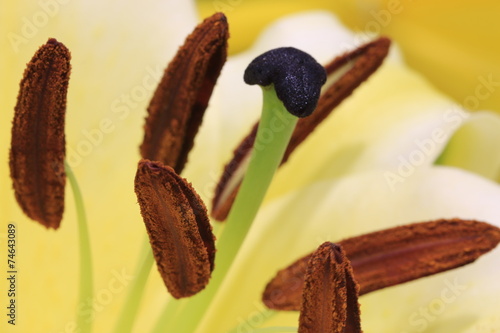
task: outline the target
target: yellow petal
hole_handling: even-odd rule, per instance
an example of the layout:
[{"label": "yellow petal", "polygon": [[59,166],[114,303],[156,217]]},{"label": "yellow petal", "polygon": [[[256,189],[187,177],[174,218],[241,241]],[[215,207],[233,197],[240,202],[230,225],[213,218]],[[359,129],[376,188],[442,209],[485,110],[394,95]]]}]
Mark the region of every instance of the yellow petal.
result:
[{"label": "yellow petal", "polygon": [[[364,22],[363,28],[370,22],[376,21],[380,23],[382,33],[391,37],[400,44],[408,64],[426,76],[440,89],[470,110],[491,109],[500,112],[500,61],[498,55],[500,51],[500,44],[493,42],[500,32],[500,27],[497,14],[500,10],[500,3],[493,1],[487,1],[480,3],[470,0],[458,2],[446,1],[435,2],[429,1],[402,1],[397,14],[389,11],[389,4],[395,0],[382,1],[379,6],[369,13],[370,19]],[[381,13],[388,14],[387,19],[381,18]]]},{"label": "yellow petal", "polygon": [[333,1],[325,0],[312,0],[308,1],[294,0],[280,0],[271,2],[263,0],[253,0],[249,1],[241,0],[198,0],[197,3],[200,16],[204,17],[218,11],[222,11],[227,15],[231,28],[231,33],[232,37],[230,45],[230,53],[236,53],[241,52],[251,46],[262,30],[279,18],[290,14],[308,10],[323,9],[331,9],[336,7]]}]

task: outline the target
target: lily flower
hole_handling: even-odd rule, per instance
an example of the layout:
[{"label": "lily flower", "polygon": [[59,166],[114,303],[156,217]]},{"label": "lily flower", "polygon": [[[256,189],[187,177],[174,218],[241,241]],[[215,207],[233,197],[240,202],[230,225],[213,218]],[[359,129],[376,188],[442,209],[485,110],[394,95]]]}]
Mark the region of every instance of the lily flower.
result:
[{"label": "lily flower", "polygon": [[[340,239],[411,222],[454,217],[483,220],[498,226],[500,222],[497,206],[500,190],[496,184],[470,172],[450,167],[435,167],[433,163],[445,148],[450,136],[465,120],[447,121],[446,115],[456,116],[467,114],[433,89],[419,76],[407,69],[396,53],[389,61],[306,140],[278,173],[263,208],[257,217],[220,291],[204,315],[198,332],[224,332],[235,328],[243,331],[263,326],[297,326],[298,313],[276,314],[264,308],[260,299],[265,286],[278,270],[311,251],[324,241]],[[196,19],[192,7],[178,9],[170,22],[164,17],[176,4],[154,2],[156,11],[150,7],[127,4],[121,13],[102,3],[59,4],[59,11],[44,28],[60,40],[67,38],[73,59],[67,111],[67,159],[79,179],[86,202],[95,261],[95,299],[86,300],[95,330],[111,332],[133,279],[135,260],[144,231],[130,180],[134,177],[138,155],[132,147],[138,147],[142,136],[140,126],[146,105],[166,59],[170,59]],[[211,197],[223,165],[230,157],[233,145],[249,131],[258,117],[260,97],[240,82],[244,68],[255,56],[274,47],[293,46],[307,51],[322,63],[341,53],[341,46],[352,41],[354,36],[328,14],[316,13],[283,20],[267,31],[252,49],[231,58],[224,67],[183,175],[191,181],[205,203]],[[468,332],[476,328],[498,329],[495,269],[500,254],[497,249],[464,269],[397,287],[398,295],[407,292],[396,307],[390,289],[375,293],[362,303],[362,320],[365,330],[410,331],[407,320],[419,320],[415,330]],[[75,239],[74,210],[68,204],[60,229],[54,234],[30,224],[15,204],[8,184],[5,162],[2,166],[2,206],[5,218],[19,226],[19,262],[38,275],[19,274],[19,303],[19,329],[25,331],[74,331],[74,309],[79,301],[68,290],[76,289]],[[167,299],[164,285],[158,274],[151,274],[135,328],[141,331],[150,331]],[[449,284],[458,284],[460,293],[449,306],[434,313],[434,301]],[[8,75],[9,81],[18,81],[21,65],[26,60],[12,50],[1,63],[14,64],[18,71]],[[128,5],[138,20],[151,12],[159,16],[136,25],[121,17]],[[428,143],[436,129],[442,129],[445,139]],[[16,82],[3,93],[14,104]],[[113,29],[122,18],[128,21],[127,30]],[[431,312],[423,326],[419,306]],[[19,51],[35,42],[36,36],[19,45]],[[85,30],[67,29],[70,20]],[[92,23],[84,21],[93,16],[79,13],[96,13]],[[425,152],[416,142],[425,142]],[[470,318],[466,323],[455,318]]]}]

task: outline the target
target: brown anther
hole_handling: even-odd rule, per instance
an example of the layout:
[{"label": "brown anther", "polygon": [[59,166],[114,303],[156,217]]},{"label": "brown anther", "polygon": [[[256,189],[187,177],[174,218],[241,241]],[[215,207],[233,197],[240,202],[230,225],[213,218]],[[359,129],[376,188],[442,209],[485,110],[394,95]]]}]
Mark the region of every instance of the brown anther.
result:
[{"label": "brown anther", "polygon": [[64,211],[64,193],[66,178],[64,169],[65,149],[65,133],[64,133],[67,91],[71,67],[70,62],[70,52],[63,44],[54,39],[49,39],[45,45],[41,46],[28,64],[21,81],[13,122],[10,155],[10,172],[16,199],[25,214],[32,219],[37,221],[46,227],[57,229],[60,225]]},{"label": "brown anther", "polygon": [[311,256],[308,262],[301,302],[299,325],[298,333],[361,333],[360,314],[358,300],[358,285],[354,280],[351,266],[341,246],[333,243],[325,242]]},{"label": "brown anther", "polygon": [[[500,241],[500,228],[482,222],[467,220],[452,219],[406,225],[367,234],[338,242],[343,248],[352,265],[355,279],[360,285],[360,295],[387,287],[399,284],[462,266],[472,262],[497,246]],[[302,288],[307,265],[311,255],[307,255],[281,271],[267,285],[263,295],[263,301],[271,309],[298,311],[300,307]]]},{"label": "brown anther", "polygon": [[[333,80],[328,87],[321,96],[316,109],[309,117],[299,119],[284,156],[281,164],[285,163],[293,152],[335,108],[378,69],[387,55],[390,47],[390,40],[382,37],[334,59],[331,63],[325,66],[329,80]],[[226,219],[243,178],[247,166],[244,162],[248,160],[256,137],[257,125],[255,125],[249,134],[234,151],[232,160],[226,166],[217,186],[213,200],[211,216],[221,222]]]},{"label": "brown anther", "polygon": [[229,37],[227,19],[222,13],[217,13],[202,22],[187,38],[184,44],[166,69],[163,77],[148,107],[148,115],[146,119],[144,140],[140,147],[140,153],[143,158],[161,162],[172,167],[180,174],[187,160],[187,156],[194,143],[194,138],[197,133],[214,87],[227,56],[227,41]]},{"label": "brown anther", "polygon": [[140,160],[135,180],[135,192],[137,196],[142,216],[148,232],[153,252],[158,268],[166,286],[173,297],[178,298],[191,296],[199,292],[207,285],[214,267],[215,247],[215,240],[205,206],[196,192],[186,180],[178,176],[173,169],[160,163],[147,160]]}]

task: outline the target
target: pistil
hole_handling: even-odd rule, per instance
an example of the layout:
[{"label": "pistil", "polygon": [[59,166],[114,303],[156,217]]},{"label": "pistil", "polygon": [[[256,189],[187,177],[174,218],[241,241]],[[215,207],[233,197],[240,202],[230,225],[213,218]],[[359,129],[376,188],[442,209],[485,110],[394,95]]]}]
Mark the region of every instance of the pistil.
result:
[{"label": "pistil", "polygon": [[[280,165],[284,164],[295,150],[316,128],[320,123],[334,111],[336,107],[379,68],[388,53],[391,41],[382,37],[336,58],[324,67],[329,78],[315,110],[312,115],[299,120],[288,145]],[[211,214],[216,220],[224,221],[227,217],[243,179],[256,138],[258,124],[256,124],[235,150],[232,160],[226,165],[221,178],[218,183],[212,205],[213,206]]]},{"label": "pistil", "polygon": [[249,230],[267,191],[275,172],[282,160],[285,151],[299,117],[305,117],[311,114],[316,107],[320,94],[321,86],[326,82],[326,74],[322,66],[317,63],[311,56],[299,50],[292,48],[280,48],[265,53],[257,58],[250,64],[245,72],[244,78],[246,83],[262,85],[263,94],[263,111],[249,165],[239,192],[217,245],[218,252],[216,258],[215,269],[211,282],[205,291],[192,299],[168,331],[189,332],[193,331],[221,285]]}]

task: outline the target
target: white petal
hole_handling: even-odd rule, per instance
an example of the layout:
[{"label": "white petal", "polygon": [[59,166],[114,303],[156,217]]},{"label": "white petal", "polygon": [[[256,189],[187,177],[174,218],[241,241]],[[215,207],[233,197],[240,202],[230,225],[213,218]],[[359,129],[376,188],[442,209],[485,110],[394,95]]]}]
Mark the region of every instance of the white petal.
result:
[{"label": "white petal", "polygon": [[378,169],[405,176],[434,163],[435,159],[440,155],[450,136],[468,114],[447,98],[437,92],[421,77],[404,66],[387,61],[380,69],[333,113],[297,150],[286,165],[279,172],[271,189],[271,198],[318,180],[332,179],[356,172]]},{"label": "white petal", "polygon": [[500,141],[500,116],[492,112],[482,111],[473,113],[453,135],[446,148],[438,160],[438,164],[458,167],[470,171],[487,178],[494,180],[500,180],[500,150],[498,144]]},{"label": "white petal", "polygon": [[[290,193],[266,206],[253,227],[222,292],[216,300],[216,304],[204,319],[203,327],[209,330],[227,328],[239,322],[220,323],[221,315],[243,322],[259,308],[259,299],[265,285],[276,272],[304,254],[309,253],[325,240],[333,241],[368,232],[406,223],[454,217],[482,220],[500,226],[500,214],[498,204],[500,197],[500,189],[497,185],[479,177],[457,169],[442,167],[431,167],[418,171],[394,190],[387,184],[381,172],[376,171],[366,172],[343,178],[336,182],[319,182],[299,191]],[[398,332],[406,328],[400,321],[406,322],[415,309],[433,300],[446,285],[446,278],[453,283],[455,276],[459,277],[459,282],[467,285],[467,290],[463,291],[453,304],[454,311],[449,310],[450,316],[462,316],[469,315],[478,318],[484,308],[499,309],[500,285],[494,283],[498,278],[498,265],[493,264],[500,259],[500,248],[466,268],[383,291],[378,292],[363,299],[362,312],[364,328],[368,331]],[[282,323],[283,317],[278,316],[272,323],[283,325],[296,325],[296,317]],[[239,302],[230,302],[237,293]],[[486,306],[479,306],[482,301]]]}]

